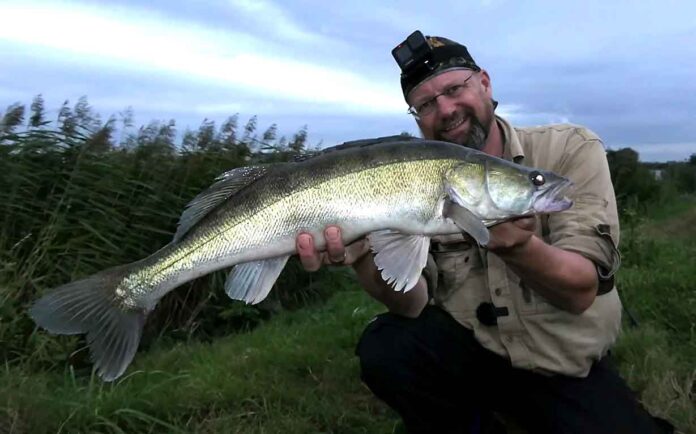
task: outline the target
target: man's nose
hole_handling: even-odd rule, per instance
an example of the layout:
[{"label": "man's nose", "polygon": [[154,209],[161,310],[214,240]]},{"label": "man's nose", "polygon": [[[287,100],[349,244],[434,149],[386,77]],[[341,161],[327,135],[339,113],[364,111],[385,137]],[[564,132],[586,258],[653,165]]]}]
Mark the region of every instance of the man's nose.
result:
[{"label": "man's nose", "polygon": [[438,112],[443,116],[448,116],[452,114],[456,111],[456,103],[453,99],[448,97],[444,95],[440,95],[436,100]]}]

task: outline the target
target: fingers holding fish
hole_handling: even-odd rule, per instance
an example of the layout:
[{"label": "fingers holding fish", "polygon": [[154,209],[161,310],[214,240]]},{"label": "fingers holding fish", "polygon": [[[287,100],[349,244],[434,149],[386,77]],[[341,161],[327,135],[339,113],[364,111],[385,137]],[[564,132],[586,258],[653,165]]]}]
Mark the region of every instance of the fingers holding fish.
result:
[{"label": "fingers holding fish", "polygon": [[501,253],[522,245],[526,243],[532,236],[536,227],[536,218],[532,216],[528,217],[519,218],[492,226],[490,229],[491,238],[487,247],[490,251]]},{"label": "fingers holding fish", "polygon": [[344,264],[347,257],[346,249],[341,239],[340,230],[336,227],[332,227],[328,230],[329,234],[328,238],[325,232],[327,251],[318,251],[313,236],[309,233],[300,233],[296,239],[296,249],[301,262],[305,270],[311,272],[318,271],[322,265],[339,265]]},{"label": "fingers holding fish", "polygon": [[326,243],[326,251],[323,255],[323,263],[327,265],[352,265],[365,255],[370,250],[369,243],[366,238],[362,238],[355,241],[348,245],[344,245],[340,227],[331,225],[327,227],[324,232]]},{"label": "fingers holding fish", "polygon": [[300,233],[296,239],[296,249],[301,262],[305,270],[311,272],[316,271],[322,266],[322,258],[321,253],[317,251],[312,235],[308,233]]},{"label": "fingers holding fish", "polygon": [[368,240],[365,238],[361,238],[346,246],[345,245],[344,256],[341,265],[353,265],[366,255],[370,250],[370,246]]},{"label": "fingers holding fish", "polygon": [[330,264],[343,264],[346,260],[346,249],[343,243],[340,228],[337,226],[328,226],[324,231],[324,235],[326,242],[326,257]]},{"label": "fingers holding fish", "polygon": [[316,271],[323,265],[351,265],[357,261],[369,252],[369,242],[364,238],[358,240],[347,246],[343,243],[340,227],[331,225],[325,229],[324,234],[326,245],[326,251],[318,251],[312,235],[308,233],[302,233],[298,235],[296,244],[298,255],[303,266],[308,271]]}]

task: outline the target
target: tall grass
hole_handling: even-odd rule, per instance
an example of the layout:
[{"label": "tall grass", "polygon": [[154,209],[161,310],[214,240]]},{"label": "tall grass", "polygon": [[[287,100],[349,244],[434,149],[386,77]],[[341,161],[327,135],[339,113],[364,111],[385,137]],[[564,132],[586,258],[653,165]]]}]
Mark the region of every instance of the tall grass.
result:
[{"label": "tall grass", "polygon": [[[129,149],[93,150],[88,137],[73,133],[69,135],[57,131],[31,130],[24,133],[0,136],[0,307],[0,355],[7,363],[26,362],[41,366],[64,362],[67,353],[76,366],[85,365],[85,354],[77,338],[67,337],[46,339],[44,334],[34,334],[34,323],[25,315],[29,304],[47,289],[96,272],[108,267],[141,259],[168,243],[175,231],[178,218],[186,203],[211,183],[219,174],[238,166],[255,163],[258,159],[281,161],[289,159],[288,153],[252,154],[248,144],[240,142],[233,146],[178,152],[148,143]],[[143,340],[144,349],[156,338],[187,339],[192,336],[207,339],[235,330],[253,327],[280,306],[293,308],[327,296],[326,288],[339,290],[342,284],[326,271],[311,275],[303,272],[295,261],[291,260],[270,300],[259,308],[230,302],[221,290],[225,275],[220,272],[183,286],[167,297],[149,319]]]},{"label": "tall grass", "polygon": [[652,413],[669,419],[685,433],[696,433],[696,199],[692,196],[683,196],[661,207],[628,214],[624,225],[623,260],[617,283],[624,304],[638,324],[633,324],[627,315],[623,334],[614,350],[623,375]]}]

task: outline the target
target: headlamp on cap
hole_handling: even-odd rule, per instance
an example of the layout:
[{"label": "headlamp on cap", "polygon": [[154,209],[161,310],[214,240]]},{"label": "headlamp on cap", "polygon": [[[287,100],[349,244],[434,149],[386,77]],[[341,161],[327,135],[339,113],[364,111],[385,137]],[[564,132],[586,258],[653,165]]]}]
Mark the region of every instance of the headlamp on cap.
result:
[{"label": "headlamp on cap", "polygon": [[401,43],[392,50],[392,54],[403,73],[404,74],[414,73],[417,68],[426,68],[430,69],[434,68],[432,50],[426,39],[420,31],[416,30]]},{"label": "headlamp on cap", "polygon": [[401,70],[401,80],[402,90],[405,98],[419,84],[430,76],[451,68],[464,68],[479,71],[478,67],[465,46],[445,38],[434,36],[424,36],[420,31],[416,30],[392,50],[392,54]]}]

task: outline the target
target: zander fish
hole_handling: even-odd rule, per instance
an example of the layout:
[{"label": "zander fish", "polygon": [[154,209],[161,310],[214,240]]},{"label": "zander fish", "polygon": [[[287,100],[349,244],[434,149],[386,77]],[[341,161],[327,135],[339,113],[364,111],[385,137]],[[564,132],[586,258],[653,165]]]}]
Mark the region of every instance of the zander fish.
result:
[{"label": "zander fish", "polygon": [[130,264],[115,267],[57,288],[38,300],[29,313],[38,325],[55,334],[85,334],[98,375],[109,382],[123,374],[137,350],[146,316],[164,295],[183,283],[220,269],[234,266],[224,288],[231,298],[253,303],[261,302],[268,294],[290,256],[296,253],[295,238],[302,231],[312,233],[319,249],[324,248],[323,229],[330,224],[340,225],[345,244],[367,235],[383,278],[398,291],[407,291],[415,285],[426,263],[430,236],[466,232],[483,246],[490,239],[487,227],[514,217],[565,210],[573,204],[564,195],[571,182],[550,172],[524,167],[456,144],[395,136],[340,145],[303,161],[238,168],[224,174],[208,189],[192,200],[183,213],[173,240],[151,256]]}]

